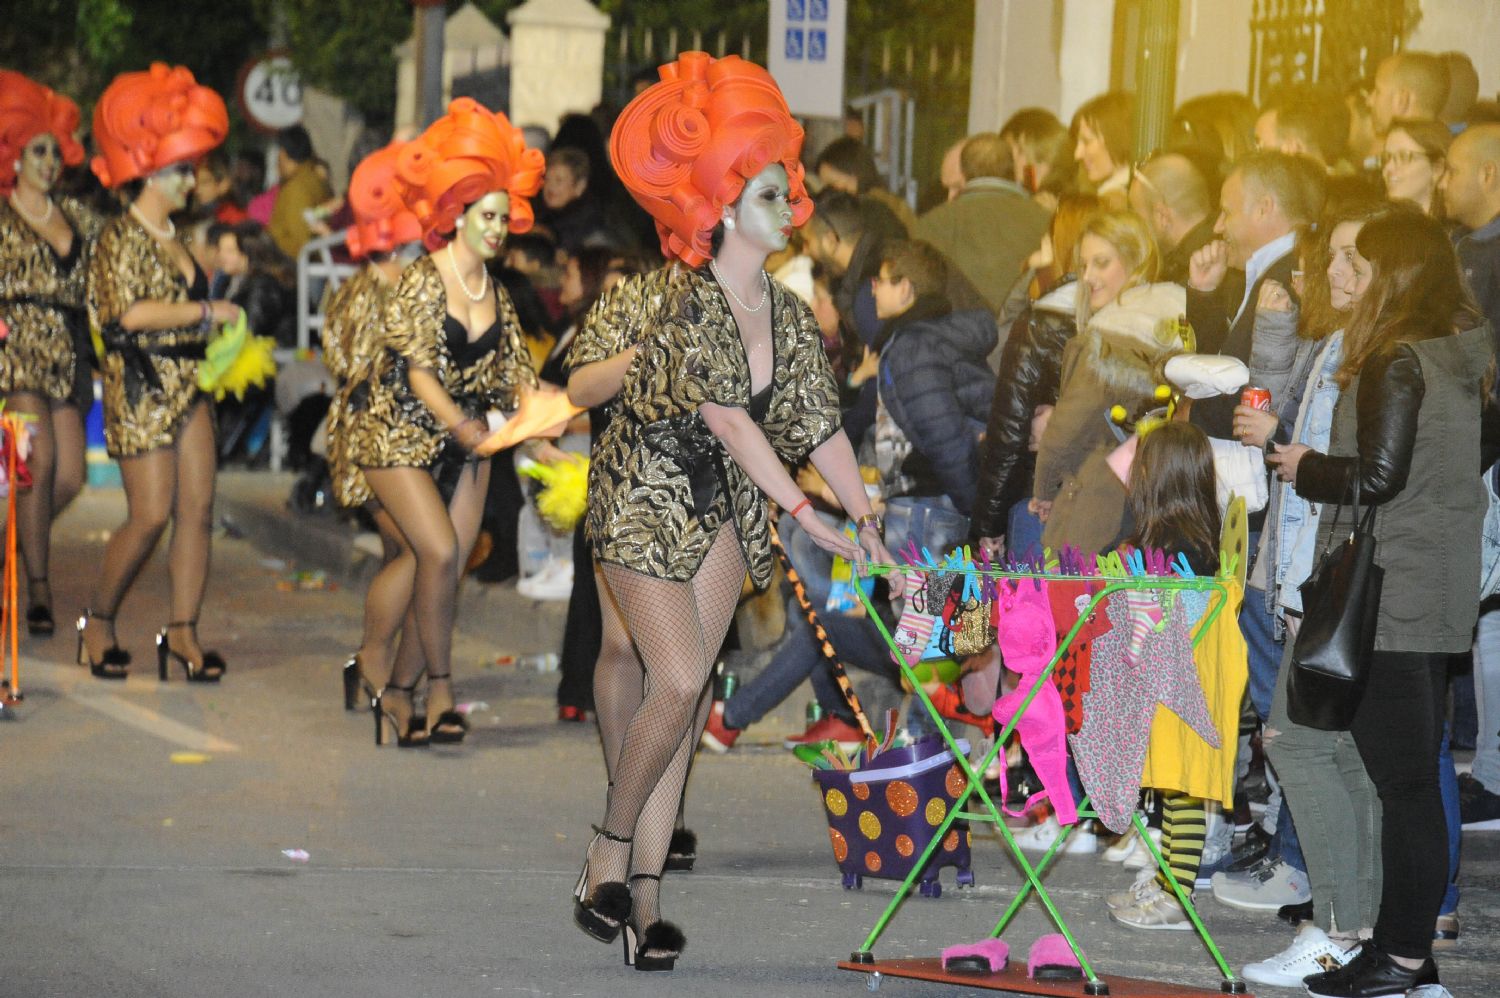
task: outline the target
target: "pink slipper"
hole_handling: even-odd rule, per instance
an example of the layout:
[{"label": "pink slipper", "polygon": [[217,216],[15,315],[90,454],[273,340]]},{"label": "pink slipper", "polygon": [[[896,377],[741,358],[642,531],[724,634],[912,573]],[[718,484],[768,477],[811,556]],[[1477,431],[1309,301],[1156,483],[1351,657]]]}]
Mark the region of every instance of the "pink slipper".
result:
[{"label": "pink slipper", "polygon": [[997,973],[1005,969],[1008,961],[1008,944],[996,937],[969,944],[961,944],[945,948],[941,952],[942,968],[948,971],[983,973]]},{"label": "pink slipper", "polygon": [[1040,936],[1032,946],[1028,955],[1028,977],[1034,980],[1081,980],[1083,975],[1080,964],[1064,936],[1057,933]]}]

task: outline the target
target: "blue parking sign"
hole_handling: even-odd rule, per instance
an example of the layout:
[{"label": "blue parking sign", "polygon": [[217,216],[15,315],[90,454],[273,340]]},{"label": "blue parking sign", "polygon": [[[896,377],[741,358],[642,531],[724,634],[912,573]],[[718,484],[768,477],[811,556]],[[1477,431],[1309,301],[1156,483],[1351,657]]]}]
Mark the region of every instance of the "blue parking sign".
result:
[{"label": "blue parking sign", "polygon": [[809,29],[807,37],[807,57],[809,61],[818,62],[826,62],[827,54],[827,33],[825,29]]},{"label": "blue parking sign", "polygon": [[[804,20],[806,13],[806,0],[787,0],[787,21],[799,21]],[[826,17],[826,0],[821,0],[821,4],[825,9],[825,19]]]},{"label": "blue parking sign", "polygon": [[828,21],[828,0],[809,0],[808,7],[808,16],[810,20],[817,21]]},{"label": "blue parking sign", "polygon": [[786,32],[785,55],[788,60],[802,60],[804,53],[804,33],[802,28],[788,28]]}]

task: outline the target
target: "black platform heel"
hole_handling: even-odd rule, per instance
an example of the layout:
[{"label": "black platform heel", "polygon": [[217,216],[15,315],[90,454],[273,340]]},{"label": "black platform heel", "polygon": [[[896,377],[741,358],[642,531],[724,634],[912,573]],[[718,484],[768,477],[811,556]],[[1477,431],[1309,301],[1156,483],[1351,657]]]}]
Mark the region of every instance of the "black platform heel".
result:
[{"label": "black platform heel", "polygon": [[[32,636],[49,637],[55,633],[55,622],[49,600],[43,602],[31,601],[25,618],[28,634]],[[47,587],[47,578],[28,579],[28,595],[38,587]]]},{"label": "black platform heel", "polygon": [[94,677],[111,680],[123,680],[127,678],[131,657],[129,653],[119,647],[117,643],[108,648],[99,662],[93,662],[88,653],[84,638],[85,629],[89,620],[95,620],[107,623],[113,623],[115,617],[98,614],[85,608],[77,620],[78,646],[76,657],[79,664],[87,666]]},{"label": "black platform heel", "polygon": [[[470,728],[467,718],[455,709],[451,708],[440,713],[429,729],[428,738],[433,744],[456,744],[464,741]],[[435,676],[429,674],[429,682],[451,680],[451,675]]]},{"label": "black platform heel", "polygon": [[[624,927],[623,942],[625,964],[639,971],[670,971],[674,969],[676,960],[685,948],[685,936],[681,929],[669,922],[658,920],[638,933],[635,927],[627,921]],[[628,879],[632,882],[642,879],[660,881],[661,876],[650,874],[634,874]]]},{"label": "black platform heel", "polygon": [[401,730],[398,720],[394,714],[384,709],[384,695],[387,690],[392,690],[412,696],[416,686],[402,687],[389,683],[372,700],[372,710],[375,720],[375,743],[377,747],[384,744],[383,733],[386,719],[390,721],[391,727],[396,731],[396,743],[399,748],[414,748],[427,747],[429,743],[425,715],[416,713],[414,696],[412,705],[413,712],[407,723],[405,733]]},{"label": "black platform heel", "polygon": [[[605,882],[596,886],[592,894],[588,894],[589,863],[587,857],[574,892],[574,920],[576,925],[593,938],[606,943],[612,942],[621,931],[629,917],[633,906],[628,886],[624,882],[616,881]],[[630,844],[633,838],[618,836],[598,826],[592,826],[596,834],[595,842],[600,836],[615,843]]]},{"label": "black platform heel", "polygon": [[166,682],[169,677],[169,660],[175,660],[181,664],[187,680],[191,682],[218,683],[227,669],[227,662],[215,651],[204,651],[202,663],[195,667],[188,658],[172,650],[168,635],[169,629],[175,627],[196,628],[197,619],[183,622],[171,622],[156,635],[159,681]]},{"label": "black platform heel", "polygon": [[345,711],[354,711],[362,699],[367,704],[373,703],[378,692],[364,675],[360,658],[357,652],[349,658],[342,669],[342,678],[344,705]]},{"label": "black platform heel", "polygon": [[694,867],[697,856],[697,835],[689,829],[680,827],[673,830],[664,866],[664,871],[690,872]]}]

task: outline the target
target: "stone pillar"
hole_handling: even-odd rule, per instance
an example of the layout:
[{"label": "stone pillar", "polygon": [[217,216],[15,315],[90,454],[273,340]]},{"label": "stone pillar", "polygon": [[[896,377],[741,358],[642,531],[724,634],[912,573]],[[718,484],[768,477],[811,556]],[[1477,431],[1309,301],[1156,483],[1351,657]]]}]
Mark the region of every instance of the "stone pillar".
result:
[{"label": "stone pillar", "polygon": [[518,126],[538,124],[553,132],[564,114],[571,112],[589,112],[602,97],[605,35],[611,19],[586,0],[529,0],[506,15],[511,29],[511,66],[510,119]]},{"label": "stone pillar", "polygon": [[440,0],[414,0],[414,26],[415,70],[414,121],[421,128],[434,121],[444,113],[443,91],[444,87],[443,61],[445,26],[445,9]]},{"label": "stone pillar", "polygon": [[1176,85],[1176,64],[1179,11],[1178,0],[1146,0],[1141,5],[1140,43],[1136,57],[1136,99],[1135,148],[1142,156],[1164,145],[1174,108]]}]

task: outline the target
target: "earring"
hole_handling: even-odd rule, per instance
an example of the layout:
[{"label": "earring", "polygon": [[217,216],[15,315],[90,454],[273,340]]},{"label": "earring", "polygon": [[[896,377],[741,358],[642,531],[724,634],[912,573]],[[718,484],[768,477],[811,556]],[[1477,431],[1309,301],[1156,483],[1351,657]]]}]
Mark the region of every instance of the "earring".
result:
[{"label": "earring", "polygon": [[22,165],[21,161],[18,159],[13,164],[15,172],[19,174],[20,170],[21,172]]},{"label": "earring", "polygon": [[736,224],[734,219],[727,217],[723,219],[723,223],[726,229],[733,230]]},{"label": "earring", "polygon": [[455,219],[455,229],[462,229],[465,223],[465,219],[462,215]]}]

